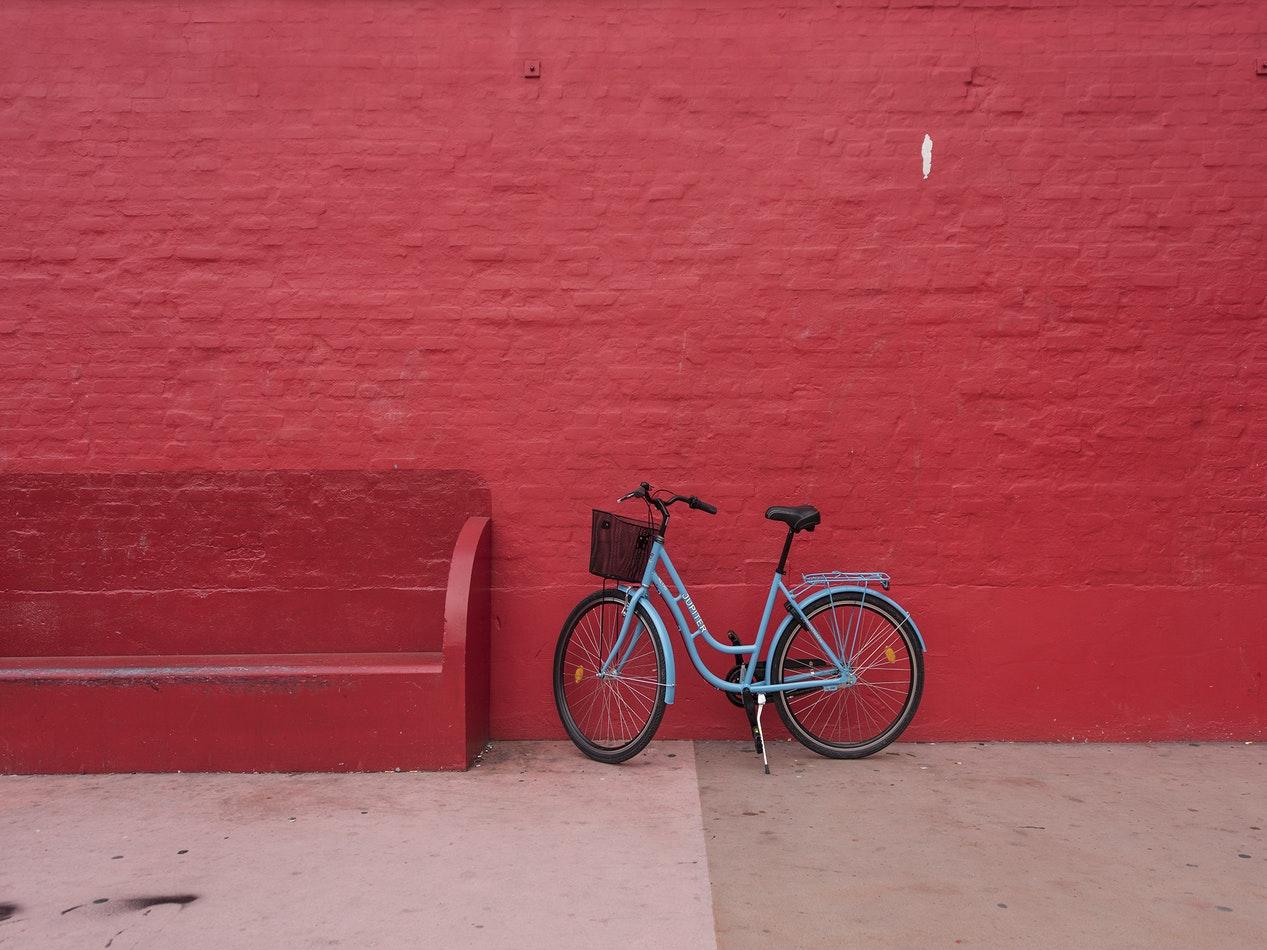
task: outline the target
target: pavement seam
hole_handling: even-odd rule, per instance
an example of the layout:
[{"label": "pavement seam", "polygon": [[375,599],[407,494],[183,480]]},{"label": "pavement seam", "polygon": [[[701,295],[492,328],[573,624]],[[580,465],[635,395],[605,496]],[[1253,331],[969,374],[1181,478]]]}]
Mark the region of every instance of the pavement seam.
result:
[{"label": "pavement seam", "polygon": [[703,857],[704,871],[708,885],[709,907],[709,912],[712,918],[713,944],[714,950],[720,950],[720,937],[717,924],[715,889],[712,877],[712,868],[708,846],[707,831],[705,827],[705,812],[700,785],[700,774],[698,750],[698,743],[693,740],[690,742],[695,776],[695,787],[699,809],[699,820],[701,851]]}]

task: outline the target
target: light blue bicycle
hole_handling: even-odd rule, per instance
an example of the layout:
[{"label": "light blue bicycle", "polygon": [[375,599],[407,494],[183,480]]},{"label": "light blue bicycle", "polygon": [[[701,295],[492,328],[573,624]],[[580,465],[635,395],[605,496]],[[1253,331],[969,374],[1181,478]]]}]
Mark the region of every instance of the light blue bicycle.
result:
[{"label": "light blue bicycle", "polygon": [[[924,641],[909,613],[884,593],[890,586],[888,574],[834,572],[805,574],[802,583],[789,588],[783,578],[794,535],[820,523],[820,513],[810,505],[769,507],[766,518],[789,526],[754,642],[745,644],[729,631],[729,646],[712,637],[664,548],[670,506],[679,502],[714,515],[717,508],[696,498],[654,491],[646,483],[618,500],[641,499],[648,505],[645,522],[593,511],[590,572],[621,583],[592,593],[576,606],[562,628],[554,658],[554,694],[560,718],[571,739],[589,758],[608,763],[623,762],[640,752],[653,737],[667,705],[674,702],[676,676],[671,639],[650,595],[658,591],[682,637],[698,674],[746,711],[757,751],[766,757],[760,716],[771,694],[790,733],[811,750],[831,758],[861,758],[875,753],[896,739],[914,717],[922,693]],[[726,678],[715,675],[702,661],[695,641],[701,638],[714,650],[736,658]],[[762,660],[762,647],[779,596],[786,611]]]}]

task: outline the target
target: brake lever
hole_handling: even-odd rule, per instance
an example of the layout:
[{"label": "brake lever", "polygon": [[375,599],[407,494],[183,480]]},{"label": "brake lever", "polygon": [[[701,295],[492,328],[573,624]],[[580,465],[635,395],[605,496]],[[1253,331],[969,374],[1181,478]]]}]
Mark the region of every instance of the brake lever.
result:
[{"label": "brake lever", "polygon": [[648,483],[644,482],[640,484],[640,488],[633,491],[616,500],[618,504],[630,499],[639,497],[645,500],[650,499],[650,487]]}]

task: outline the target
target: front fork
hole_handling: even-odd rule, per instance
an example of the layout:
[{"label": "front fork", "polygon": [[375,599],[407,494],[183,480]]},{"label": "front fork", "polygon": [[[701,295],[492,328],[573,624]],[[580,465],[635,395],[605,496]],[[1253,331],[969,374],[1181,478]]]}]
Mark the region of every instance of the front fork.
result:
[{"label": "front fork", "polygon": [[[625,664],[632,656],[639,634],[638,625],[633,624],[637,610],[637,597],[627,602],[622,612],[621,627],[615,642],[609,654],[602,664],[597,674],[599,679],[605,679],[610,676],[619,676]],[[635,628],[626,646],[625,639],[629,635],[631,624]]]}]

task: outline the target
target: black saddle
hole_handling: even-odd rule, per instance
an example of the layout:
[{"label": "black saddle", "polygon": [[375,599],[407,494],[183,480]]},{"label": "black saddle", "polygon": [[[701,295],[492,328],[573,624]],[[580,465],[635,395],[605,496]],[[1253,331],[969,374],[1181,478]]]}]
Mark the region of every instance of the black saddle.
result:
[{"label": "black saddle", "polygon": [[768,519],[788,524],[793,532],[799,532],[803,530],[813,530],[814,526],[821,522],[821,516],[818,510],[809,504],[798,506],[776,506],[768,508],[764,517]]}]

